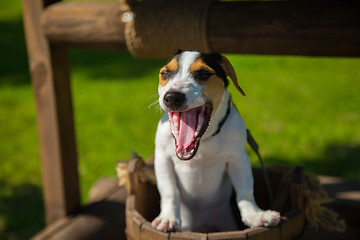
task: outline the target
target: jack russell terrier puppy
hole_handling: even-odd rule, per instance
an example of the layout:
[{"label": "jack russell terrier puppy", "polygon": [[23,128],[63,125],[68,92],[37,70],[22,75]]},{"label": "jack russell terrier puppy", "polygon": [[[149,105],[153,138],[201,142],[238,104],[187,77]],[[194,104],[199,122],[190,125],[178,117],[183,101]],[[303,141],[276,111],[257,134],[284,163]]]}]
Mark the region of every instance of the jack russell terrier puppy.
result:
[{"label": "jack russell terrier puppy", "polygon": [[259,209],[254,199],[252,170],[246,149],[247,133],[244,121],[232,104],[230,94],[227,90],[229,76],[238,90],[245,95],[238,84],[234,69],[228,59],[218,54],[206,54],[195,51],[183,51],[179,50],[160,71],[158,91],[159,95],[159,104],[166,112],[159,122],[155,140],[155,170],[157,185],[161,198],[161,211],[158,217],[153,220],[152,226],[159,230],[166,231],[187,231],[206,232],[239,230],[231,207],[230,200],[234,188],[236,192],[236,200],[243,223],[250,227],[278,225],[281,216],[277,211]]}]

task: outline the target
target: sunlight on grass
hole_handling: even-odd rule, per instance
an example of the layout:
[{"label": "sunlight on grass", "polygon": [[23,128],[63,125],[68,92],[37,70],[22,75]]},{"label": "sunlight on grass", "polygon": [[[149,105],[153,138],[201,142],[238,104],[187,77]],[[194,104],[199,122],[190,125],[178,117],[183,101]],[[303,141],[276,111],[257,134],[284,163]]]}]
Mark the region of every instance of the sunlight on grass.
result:
[{"label": "sunlight on grass", "polygon": [[360,157],[359,144],[360,136],[359,127],[360,113],[359,109],[360,99],[356,97],[359,86],[360,73],[357,68],[360,63],[359,59],[288,57],[231,56],[231,60],[236,67],[240,81],[248,95],[245,99],[236,94],[232,94],[248,126],[252,130],[260,145],[264,157],[270,163],[281,162],[305,166],[307,171],[317,173],[342,176],[351,179],[360,179],[359,167],[355,156],[344,164],[351,171],[342,171],[336,166],[339,162],[327,162],[326,158],[332,158],[328,152],[330,146],[334,147],[356,149],[353,153]]}]

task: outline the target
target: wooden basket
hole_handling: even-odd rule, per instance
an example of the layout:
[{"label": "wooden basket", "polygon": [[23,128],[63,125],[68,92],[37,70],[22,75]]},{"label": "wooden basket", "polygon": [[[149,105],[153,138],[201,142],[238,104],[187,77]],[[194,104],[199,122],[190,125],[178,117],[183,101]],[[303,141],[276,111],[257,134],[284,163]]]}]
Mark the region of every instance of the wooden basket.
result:
[{"label": "wooden basket", "polygon": [[[274,194],[274,209],[279,211],[283,217],[279,225],[275,227],[269,228],[262,227],[248,228],[243,230],[227,232],[202,233],[190,232],[174,232],[166,233],[158,231],[151,226],[151,221],[160,213],[160,197],[156,185],[145,179],[142,173],[143,167],[152,168],[151,164],[145,164],[141,158],[135,158],[129,162],[128,168],[130,184],[126,204],[126,234],[128,240],[144,240],[146,239],[153,240],[207,239],[227,239],[231,240],[240,239],[245,239],[249,240],[256,239],[279,239],[283,240],[292,239],[303,239],[306,222],[303,203],[302,184],[304,180],[304,169],[300,167],[295,168],[287,182],[285,182],[282,174],[267,170]],[[262,209],[269,209],[268,193],[261,169],[253,168],[254,180],[254,190],[256,202]]]}]

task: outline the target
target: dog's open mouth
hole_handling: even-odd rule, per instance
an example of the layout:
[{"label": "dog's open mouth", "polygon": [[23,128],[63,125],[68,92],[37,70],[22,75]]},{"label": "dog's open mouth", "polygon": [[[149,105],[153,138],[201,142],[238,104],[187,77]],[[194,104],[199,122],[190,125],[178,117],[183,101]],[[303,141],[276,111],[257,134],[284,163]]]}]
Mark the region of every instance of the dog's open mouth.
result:
[{"label": "dog's open mouth", "polygon": [[169,112],[168,114],[172,133],[175,139],[177,157],[182,160],[189,160],[194,157],[198,149],[200,140],[209,125],[212,108],[210,104],[206,104],[183,112]]}]

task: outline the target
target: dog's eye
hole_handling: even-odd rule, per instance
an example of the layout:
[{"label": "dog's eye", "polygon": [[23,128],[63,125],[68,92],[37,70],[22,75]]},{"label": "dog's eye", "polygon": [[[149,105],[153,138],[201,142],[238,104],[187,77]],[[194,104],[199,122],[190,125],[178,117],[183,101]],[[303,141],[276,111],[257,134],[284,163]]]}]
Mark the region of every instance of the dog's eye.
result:
[{"label": "dog's eye", "polygon": [[196,71],[195,74],[195,78],[199,80],[204,81],[208,80],[214,73],[210,72],[207,70],[198,70],[200,71]]},{"label": "dog's eye", "polygon": [[162,71],[161,70],[160,74],[163,79],[168,79],[170,77],[171,71],[170,70],[166,70],[166,69]]}]

